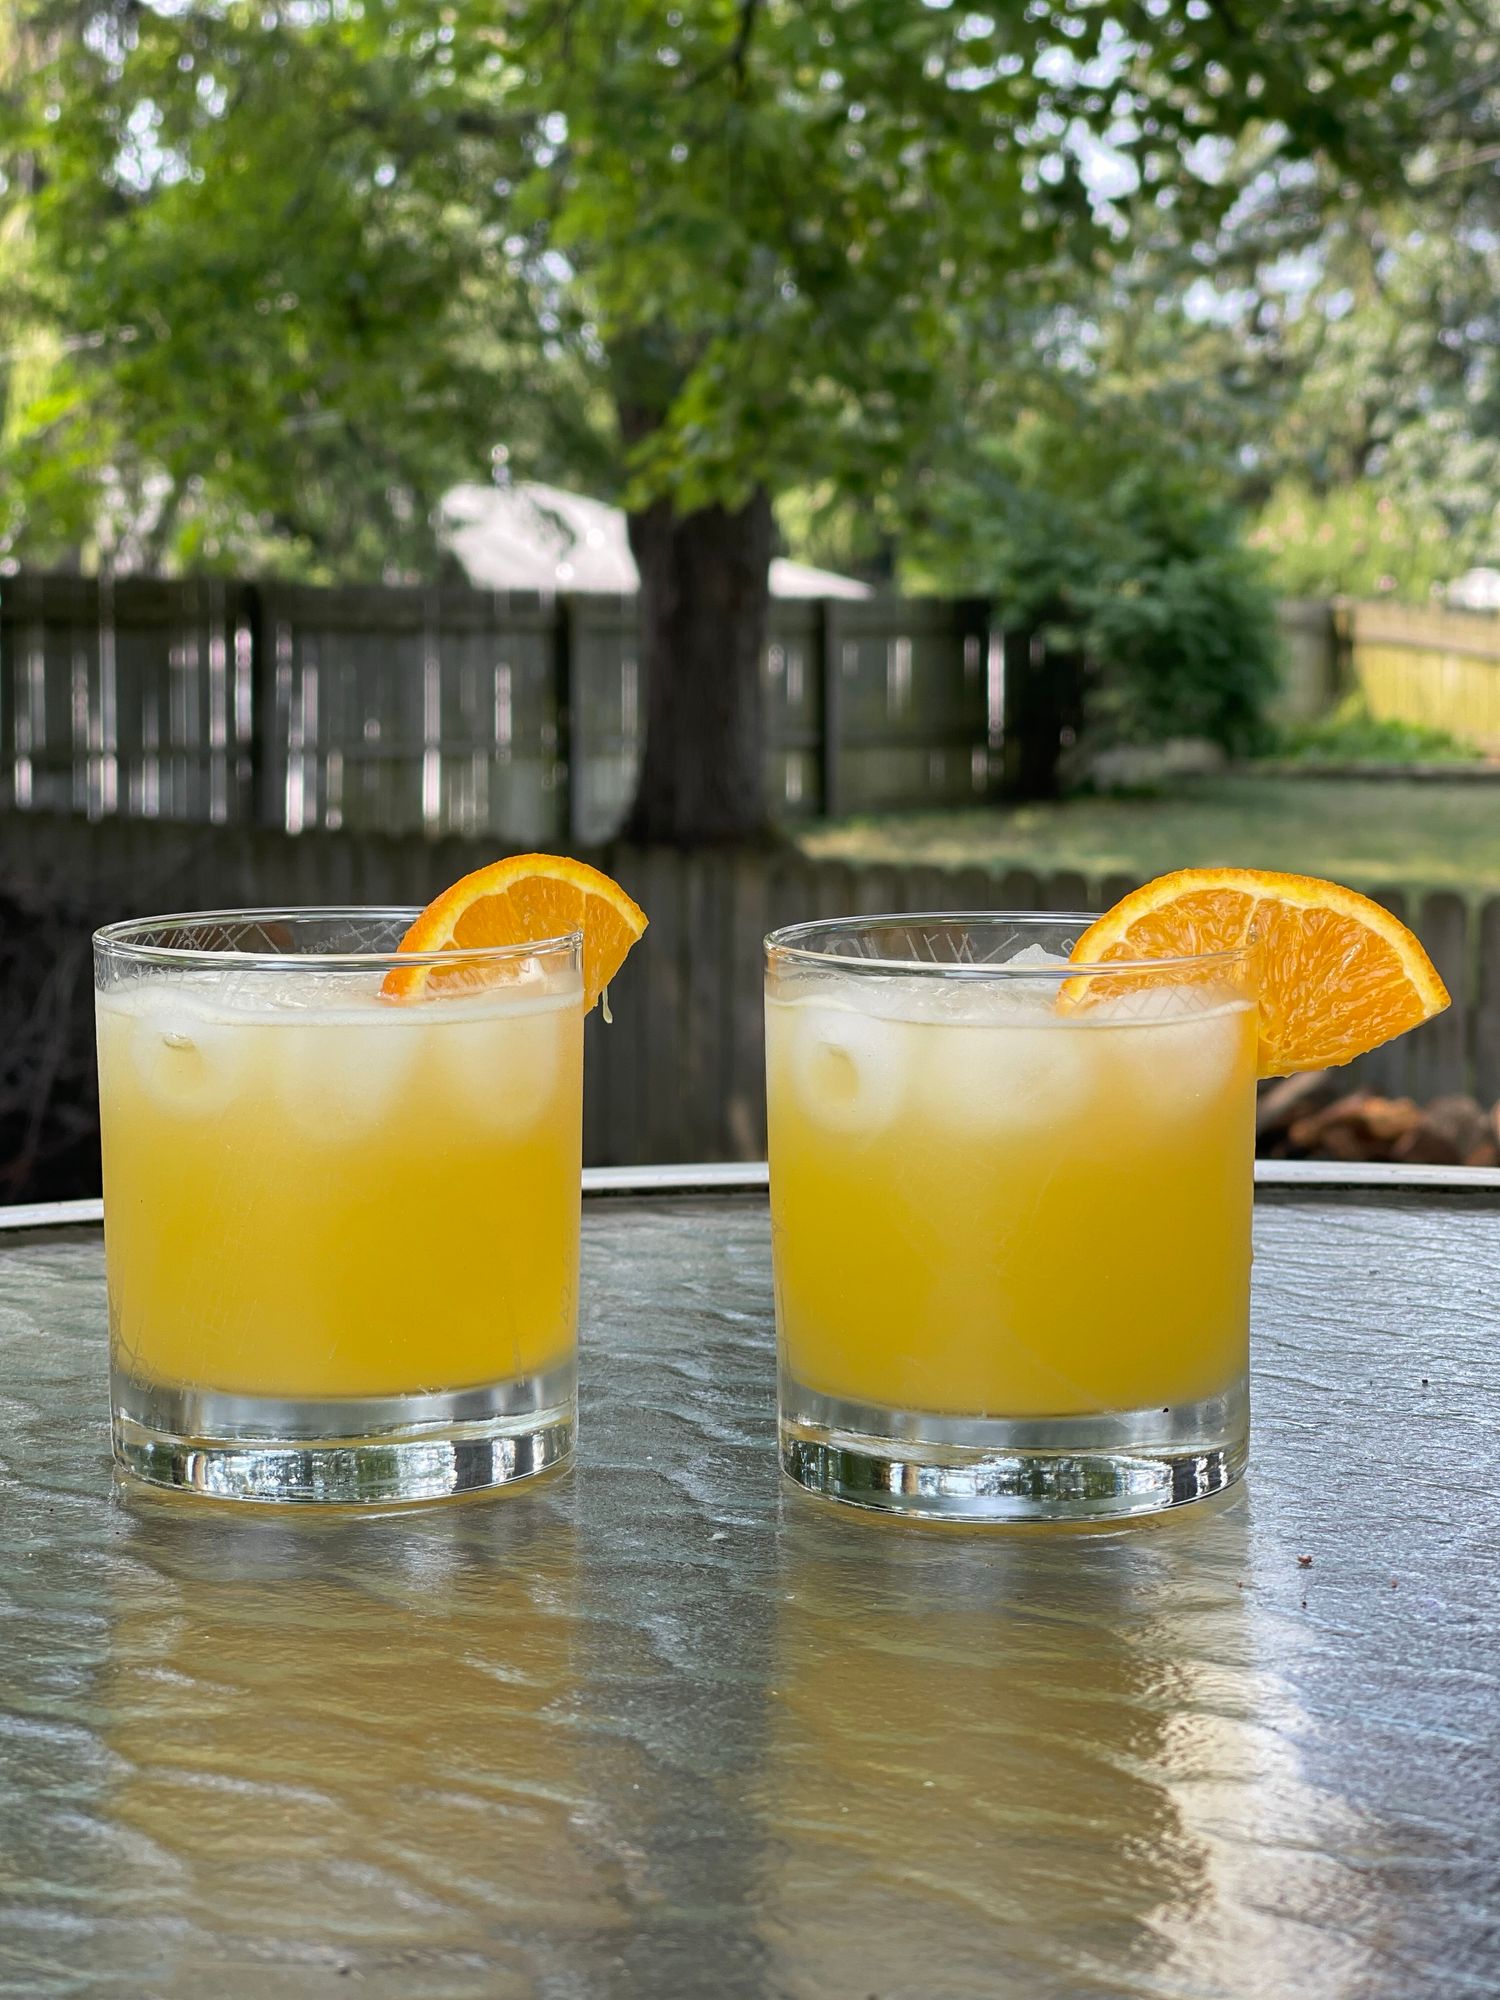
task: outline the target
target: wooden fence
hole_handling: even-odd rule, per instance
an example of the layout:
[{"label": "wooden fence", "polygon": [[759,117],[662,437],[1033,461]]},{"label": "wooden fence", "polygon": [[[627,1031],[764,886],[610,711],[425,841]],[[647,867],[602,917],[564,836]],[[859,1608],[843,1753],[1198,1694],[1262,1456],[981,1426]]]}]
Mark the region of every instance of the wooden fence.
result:
[{"label": "wooden fence", "polygon": [[[22,574],[0,580],[0,808],[284,828],[484,835],[512,844],[599,844],[618,829],[634,787],[642,718],[633,599],[411,588],[318,589],[207,578],[173,581]],[[781,818],[967,803],[992,795],[1035,796],[1053,788],[1058,752],[1081,724],[1080,667],[972,600],[777,600],[765,657],[768,798]],[[1500,618],[1363,603],[1296,602],[1280,607],[1283,717],[1307,719],[1356,686],[1377,715],[1430,723],[1500,752]]]},{"label": "wooden fence", "polygon": [[1347,601],[1336,606],[1336,622],[1345,662],[1343,680],[1361,691],[1373,715],[1440,728],[1491,753],[1500,753],[1500,617],[1490,614],[1407,607],[1397,604]]},{"label": "wooden fence", "polygon": [[[634,599],[411,588],[321,589],[206,579],[117,581],[25,574],[0,581],[0,807],[235,825],[489,835],[515,845],[601,842],[617,829],[633,792],[642,720]],[[768,798],[781,816],[974,802],[1002,778],[1002,685],[1026,707],[1030,747],[1054,765],[1062,727],[1049,688],[1061,675],[1030,636],[999,631],[979,602],[874,599],[775,601],[765,660]]]},{"label": "wooden fence", "polygon": [[1285,723],[1310,722],[1329,712],[1340,694],[1340,672],[1343,660],[1333,605],[1324,599],[1284,599],[1277,605],[1277,630],[1281,662],[1280,684],[1274,707],[1275,720]]},{"label": "wooden fence", "polygon": [[[614,1026],[592,1016],[587,1034],[586,1158],[596,1164],[758,1157],[764,1152],[760,941],[771,927],[815,916],[907,909],[1101,908],[1134,885],[1133,878],[834,864],[786,854],[644,852],[616,846],[596,856],[643,903],[651,924],[613,993]],[[292,837],[274,831],[0,814],[0,1004],[17,1018],[0,1018],[0,1088],[29,1030],[22,1011],[73,1012],[67,1035],[44,1020],[58,1069],[93,1087],[87,943],[90,927],[115,917],[174,909],[341,901],[418,904],[494,852],[492,843],[321,833]],[[1500,1097],[1500,897],[1473,907],[1451,892],[1406,898],[1375,892],[1418,930],[1456,998],[1452,1012],[1354,1066],[1351,1077],[1377,1088],[1422,1099],[1472,1088],[1488,1102]]]}]

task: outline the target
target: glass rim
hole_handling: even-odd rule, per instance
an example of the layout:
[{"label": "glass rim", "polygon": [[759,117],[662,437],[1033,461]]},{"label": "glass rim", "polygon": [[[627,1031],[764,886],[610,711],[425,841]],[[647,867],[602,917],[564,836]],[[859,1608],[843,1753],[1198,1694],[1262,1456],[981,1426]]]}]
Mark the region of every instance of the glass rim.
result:
[{"label": "glass rim", "polygon": [[97,928],[91,936],[94,949],[110,958],[141,964],[178,967],[264,968],[282,971],[296,967],[320,970],[367,970],[380,966],[441,966],[448,968],[506,963],[521,958],[577,950],[584,940],[581,927],[551,938],[485,946],[459,946],[431,951],[291,952],[244,951],[222,946],[158,945],[141,942],[141,935],[167,926],[376,919],[384,917],[409,926],[427,905],[352,904],[199,910],[120,920]]},{"label": "glass rim", "polygon": [[850,956],[804,942],[815,935],[846,936],[870,928],[891,925],[957,926],[984,923],[1036,928],[1094,924],[1099,913],[1056,911],[988,911],[877,912],[853,917],[810,919],[772,931],[763,939],[766,957],[832,971],[887,972],[963,980],[1048,979],[1060,982],[1081,976],[1107,978],[1124,975],[1242,964],[1249,959],[1256,943],[1253,931],[1244,943],[1209,951],[1140,959],[1072,960],[1054,966]]}]

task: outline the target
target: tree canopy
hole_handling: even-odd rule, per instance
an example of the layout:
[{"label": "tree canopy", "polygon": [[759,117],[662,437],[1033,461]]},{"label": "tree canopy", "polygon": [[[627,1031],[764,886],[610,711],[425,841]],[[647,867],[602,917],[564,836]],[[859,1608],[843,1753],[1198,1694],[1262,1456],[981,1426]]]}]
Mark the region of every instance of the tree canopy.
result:
[{"label": "tree canopy", "polygon": [[1393,202],[1461,53],[1467,12],[1445,0],[1098,0],[996,0],[988,6],[868,0],[811,8],[786,0],[258,0],[158,6],[22,0],[0,55],[5,370],[0,537],[30,561],[107,540],[127,519],[150,561],[226,565],[252,559],[330,576],[431,568],[431,505],[447,483],[497,463],[574,479],[641,505],[666,495],[678,512],[826,483],[844,498],[899,512],[1003,407],[1024,405],[1070,344],[1084,352],[1127,269],[1155,258],[1154,277],[1234,228],[1249,189],[1264,189],[1283,237],[1305,225],[1298,186]]}]

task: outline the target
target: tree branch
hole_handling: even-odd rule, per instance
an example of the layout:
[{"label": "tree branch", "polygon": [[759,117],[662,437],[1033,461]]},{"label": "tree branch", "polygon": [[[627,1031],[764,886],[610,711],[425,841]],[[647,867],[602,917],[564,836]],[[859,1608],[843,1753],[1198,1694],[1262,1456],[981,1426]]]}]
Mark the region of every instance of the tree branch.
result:
[{"label": "tree branch", "polygon": [[728,58],[741,86],[745,83],[748,54],[760,5],[760,0],[741,0],[739,27]]},{"label": "tree branch", "polygon": [[1496,63],[1471,74],[1447,92],[1441,94],[1425,107],[1425,114],[1429,119],[1483,95],[1491,85],[1500,80],[1500,63]]},{"label": "tree branch", "polygon": [[738,23],[733,41],[721,55],[686,78],[683,85],[685,91],[695,90],[727,71],[733,72],[738,90],[743,93],[748,81],[748,57],[762,0],[740,0]]},{"label": "tree branch", "polygon": [[1431,186],[1438,180],[1448,175],[1459,174],[1500,161],[1500,141],[1476,149],[1460,157],[1437,163],[1419,179],[1408,179],[1408,185],[1418,190]]}]

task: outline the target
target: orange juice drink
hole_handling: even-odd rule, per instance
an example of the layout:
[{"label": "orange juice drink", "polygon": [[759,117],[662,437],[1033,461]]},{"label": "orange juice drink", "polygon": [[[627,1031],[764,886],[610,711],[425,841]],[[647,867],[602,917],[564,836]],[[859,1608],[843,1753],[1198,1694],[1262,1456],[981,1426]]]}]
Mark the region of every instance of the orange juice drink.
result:
[{"label": "orange juice drink", "polygon": [[122,926],[101,938],[97,1020],[115,1442],[123,1463],[146,1477],[235,1497],[392,1500],[445,1497],[545,1469],[570,1454],[574,1429],[584,994],[578,937],[458,955],[474,976],[394,999],[381,988],[406,918],[349,914]]},{"label": "orange juice drink", "polygon": [[1109,1516],[1174,1504],[1232,1482],[1245,1461],[1256,1016],[1250,955],[1229,951],[1167,968],[1148,987],[1115,970],[1069,1001],[1067,952],[1087,920],[972,918],[862,920],[803,926],[768,941],[768,1103],[783,1466],[800,1482],[831,1495],[913,1514],[984,1519]]}]

